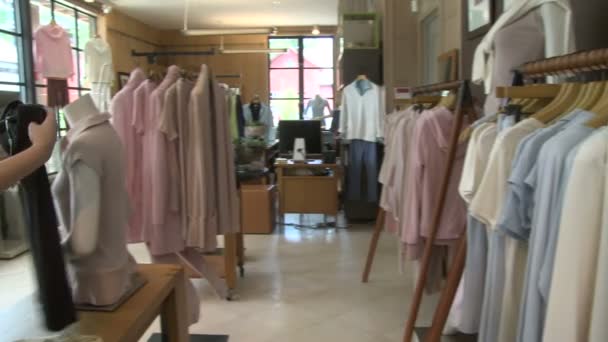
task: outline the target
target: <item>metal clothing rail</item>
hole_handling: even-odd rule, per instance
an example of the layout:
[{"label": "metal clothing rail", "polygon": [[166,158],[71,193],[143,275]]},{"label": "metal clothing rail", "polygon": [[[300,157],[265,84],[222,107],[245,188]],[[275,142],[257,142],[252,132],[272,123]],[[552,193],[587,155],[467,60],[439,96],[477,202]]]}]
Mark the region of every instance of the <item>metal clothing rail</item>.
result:
[{"label": "metal clothing rail", "polygon": [[149,63],[153,65],[156,61],[156,58],[160,56],[205,56],[216,55],[216,49],[208,49],[210,50],[194,51],[169,51],[147,52],[138,52],[134,50],[131,51],[131,55],[134,57],[147,57]]}]

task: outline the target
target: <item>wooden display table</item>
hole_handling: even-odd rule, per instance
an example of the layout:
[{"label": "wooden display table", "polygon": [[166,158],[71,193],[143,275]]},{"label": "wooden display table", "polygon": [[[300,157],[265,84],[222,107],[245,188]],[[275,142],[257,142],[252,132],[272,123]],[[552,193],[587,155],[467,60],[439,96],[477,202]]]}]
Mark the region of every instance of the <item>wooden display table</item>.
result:
[{"label": "wooden display table", "polygon": [[182,266],[155,264],[139,264],[138,270],[147,283],[119,308],[113,312],[79,312],[82,334],[101,336],[104,342],[131,342],[138,341],[157,317],[161,315],[161,324],[162,334],[166,336],[166,341],[176,342],[189,341],[187,307],[185,292],[185,275]]},{"label": "wooden display table", "polygon": [[[305,163],[296,163],[290,160],[285,163],[276,163],[275,168],[277,175],[277,181],[279,189],[279,213],[282,215],[286,213],[313,213],[329,215],[337,215],[339,210],[339,203],[338,192],[340,172],[341,168],[338,164],[324,164],[319,160],[310,160]],[[330,174],[321,176],[313,175],[298,175],[299,171],[307,172],[306,170],[313,172],[329,170]]]}]

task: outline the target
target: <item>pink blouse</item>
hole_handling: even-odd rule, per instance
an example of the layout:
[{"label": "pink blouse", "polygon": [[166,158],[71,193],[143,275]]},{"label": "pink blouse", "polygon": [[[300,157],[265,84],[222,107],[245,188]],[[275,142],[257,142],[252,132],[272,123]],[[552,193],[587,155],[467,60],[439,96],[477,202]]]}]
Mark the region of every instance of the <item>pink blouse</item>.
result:
[{"label": "pink blouse", "polygon": [[143,71],[138,68],[131,73],[128,83],[113,97],[110,107],[110,113],[112,116],[112,123],[121,141],[124,148],[126,160],[126,184],[130,199],[132,210],[129,222],[128,237],[128,242],[135,243],[143,241],[142,233],[143,219],[141,202],[142,204],[141,181],[141,137],[137,134],[133,125],[134,105],[134,95],[136,88],[138,88],[146,78]]},{"label": "pink blouse", "polygon": [[[420,246],[424,243],[423,239],[429,237],[434,214],[439,200],[439,193],[447,162],[450,136],[454,120],[453,114],[442,106],[422,113],[416,123],[413,135],[411,154],[408,164],[405,205],[402,226],[402,240],[408,247],[408,253],[410,257],[417,258],[421,250]],[[466,148],[466,144],[461,144],[458,148],[450,179],[436,239],[436,245],[448,244],[459,238],[464,231],[466,220],[466,206],[458,192],[458,185],[460,181]]]}]

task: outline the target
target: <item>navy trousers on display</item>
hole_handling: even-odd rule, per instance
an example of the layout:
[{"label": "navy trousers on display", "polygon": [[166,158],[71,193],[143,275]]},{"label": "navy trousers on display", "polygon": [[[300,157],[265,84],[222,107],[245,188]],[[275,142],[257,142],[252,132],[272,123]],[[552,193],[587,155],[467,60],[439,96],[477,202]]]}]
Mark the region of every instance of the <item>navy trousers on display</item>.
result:
[{"label": "navy trousers on display", "polygon": [[[378,158],[377,143],[360,140],[352,140],[349,149],[349,157],[348,174],[347,191],[349,200],[366,200],[369,202],[374,202],[378,201],[378,195],[379,191],[378,186]],[[363,179],[363,172],[365,169],[365,179]],[[365,186],[365,192],[362,187]]]}]

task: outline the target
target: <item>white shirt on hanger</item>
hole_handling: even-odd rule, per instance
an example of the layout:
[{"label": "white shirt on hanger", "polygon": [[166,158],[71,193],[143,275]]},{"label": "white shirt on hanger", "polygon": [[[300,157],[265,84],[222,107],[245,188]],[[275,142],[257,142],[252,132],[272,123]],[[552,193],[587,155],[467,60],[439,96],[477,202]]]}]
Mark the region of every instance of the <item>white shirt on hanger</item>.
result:
[{"label": "white shirt on hanger", "polygon": [[[340,127],[339,131],[342,135],[343,139],[350,140],[357,139],[372,142],[376,142],[380,140],[384,137],[384,116],[385,112],[384,99],[384,88],[366,80],[360,80],[352,83],[344,88],[342,102],[342,110],[340,118]],[[357,82],[365,82],[364,86],[358,86]]]}]

